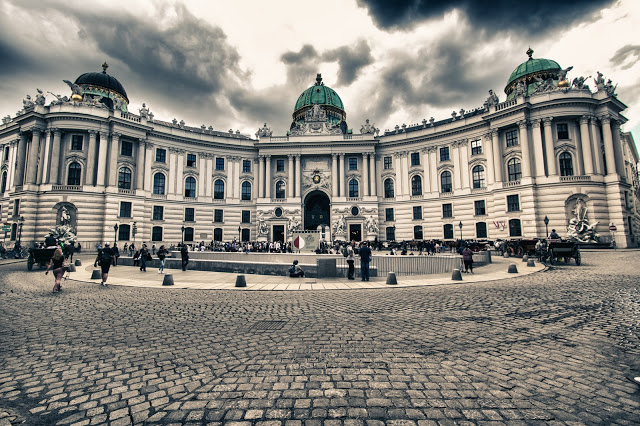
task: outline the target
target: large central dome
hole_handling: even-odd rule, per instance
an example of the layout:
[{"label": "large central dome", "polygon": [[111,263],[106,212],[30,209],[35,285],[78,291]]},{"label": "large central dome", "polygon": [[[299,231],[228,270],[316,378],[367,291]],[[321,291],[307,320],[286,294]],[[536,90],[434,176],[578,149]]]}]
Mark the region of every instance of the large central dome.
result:
[{"label": "large central dome", "polygon": [[337,125],[346,120],[346,113],[341,99],[335,91],[329,87],[323,84],[321,74],[317,74],[316,83],[304,91],[299,97],[296,102],[293,114],[293,124],[303,122],[306,111],[310,109],[315,105],[319,105],[326,111],[327,117],[327,121]]},{"label": "large central dome", "polygon": [[84,95],[101,96],[102,98],[100,101],[108,107],[127,111],[129,100],[125,90],[121,83],[117,79],[106,72],[108,66],[105,61],[102,66],[103,72],[90,72],[82,74],[75,80],[75,84],[81,86]]},{"label": "large central dome", "polygon": [[528,60],[517,66],[511,74],[504,90],[507,95],[507,99],[510,100],[516,96],[515,86],[520,82],[524,83],[526,90],[526,96],[530,96],[538,86],[538,79],[544,80],[552,78],[557,80],[558,74],[562,69],[560,65],[555,61],[542,58],[532,58],[533,51],[530,47],[527,52]]}]

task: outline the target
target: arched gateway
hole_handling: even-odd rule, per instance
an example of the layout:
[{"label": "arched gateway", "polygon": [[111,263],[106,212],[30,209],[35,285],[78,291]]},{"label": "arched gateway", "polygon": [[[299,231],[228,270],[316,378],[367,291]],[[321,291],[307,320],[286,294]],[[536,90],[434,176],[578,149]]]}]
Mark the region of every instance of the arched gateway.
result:
[{"label": "arched gateway", "polygon": [[304,204],[304,230],[317,230],[319,226],[324,225],[329,228],[330,224],[330,199],[323,191],[313,191],[307,195]]}]

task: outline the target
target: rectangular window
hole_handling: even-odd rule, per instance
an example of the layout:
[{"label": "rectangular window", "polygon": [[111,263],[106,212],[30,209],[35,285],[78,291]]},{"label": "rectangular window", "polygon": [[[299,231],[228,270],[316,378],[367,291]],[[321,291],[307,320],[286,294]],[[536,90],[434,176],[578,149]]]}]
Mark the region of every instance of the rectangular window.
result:
[{"label": "rectangular window", "polygon": [[477,223],[476,224],[476,238],[480,239],[484,239],[488,237],[487,230],[487,226],[485,222],[479,222]]},{"label": "rectangular window", "polygon": [[221,228],[215,228],[214,231],[214,241],[222,241],[223,237],[223,233]]},{"label": "rectangular window", "polygon": [[511,212],[514,211],[518,211],[520,210],[519,199],[519,195],[510,195],[508,196],[507,197],[507,211]]},{"label": "rectangular window", "polygon": [[471,154],[474,155],[482,154],[482,144],[481,140],[478,139],[478,140],[471,141]]},{"label": "rectangular window", "polygon": [[161,163],[166,163],[166,150],[161,148],[157,148],[156,151],[156,160],[154,161]]},{"label": "rectangular window", "polygon": [[386,208],[385,211],[385,220],[388,221],[394,221],[394,209],[392,208]]},{"label": "rectangular window", "polygon": [[241,217],[241,222],[244,223],[250,223],[251,221],[251,215],[249,210],[242,210]]},{"label": "rectangular window", "polygon": [[14,217],[18,217],[20,212],[20,201],[19,199],[15,199],[14,201],[13,210],[13,215]]},{"label": "rectangular window", "polygon": [[568,124],[564,123],[559,123],[556,125],[557,129],[557,138],[560,140],[568,140],[569,138]]},{"label": "rectangular window", "polygon": [[349,170],[358,170],[357,164],[358,165],[356,157],[349,157],[348,161],[349,165]]},{"label": "rectangular window", "polygon": [[71,150],[76,151],[82,151],[83,149],[83,135],[72,135],[71,148]]},{"label": "rectangular window", "polygon": [[453,229],[453,225],[451,224],[445,224],[443,227],[444,240],[445,239],[452,239],[454,238]]},{"label": "rectangular window", "polygon": [[482,216],[486,215],[486,211],[485,202],[484,200],[476,200],[478,201],[474,201],[475,215],[478,216]]},{"label": "rectangular window", "polygon": [[449,151],[449,147],[443,147],[441,148],[440,149],[440,161],[446,161],[450,160]]},{"label": "rectangular window", "polygon": [[122,141],[121,144],[121,155],[131,157],[133,152],[133,146],[132,142],[126,141]]},{"label": "rectangular window", "polygon": [[420,153],[418,152],[413,152],[415,153],[411,153],[411,166],[419,166],[420,164]]},{"label": "rectangular window", "polygon": [[452,204],[448,203],[442,205],[442,214],[443,218],[451,218],[453,217]]},{"label": "rectangular window", "polygon": [[285,170],[285,163],[284,159],[277,159],[276,162],[276,172],[284,172]]},{"label": "rectangular window", "polygon": [[413,220],[422,220],[422,207],[420,206],[414,206],[413,209]]},{"label": "rectangular window", "polygon": [[159,226],[154,226],[152,229],[152,241],[162,241],[163,232],[163,228]]},{"label": "rectangular window", "polygon": [[214,222],[221,223],[223,222],[223,210],[221,209],[215,209],[214,212]]},{"label": "rectangular window", "polygon": [[196,164],[197,158],[195,154],[187,154],[187,167],[196,167]]},{"label": "rectangular window", "polygon": [[157,221],[163,220],[163,213],[164,211],[163,206],[153,206],[153,220],[159,220]]},{"label": "rectangular window", "polygon": [[9,147],[5,147],[4,152],[4,161],[8,161],[9,159]]},{"label": "rectangular window", "polygon": [[387,156],[383,158],[384,165],[384,169],[386,170],[388,169],[392,169],[392,157],[388,156]]},{"label": "rectangular window", "polygon": [[242,165],[242,172],[245,173],[251,173],[251,160],[243,160]]},{"label": "rectangular window", "polygon": [[217,157],[216,160],[216,165],[215,169],[218,170],[224,170],[225,163],[224,158],[220,157]]},{"label": "rectangular window", "polygon": [[184,221],[187,222],[194,222],[195,220],[195,209],[193,208],[185,208]]},{"label": "rectangular window", "polygon": [[518,144],[518,139],[517,130],[512,130],[505,132],[506,144],[507,147],[517,146]]},{"label": "rectangular window", "polygon": [[119,217],[127,218],[131,218],[132,208],[132,203],[130,202],[124,202],[124,201],[120,203],[120,210]]}]

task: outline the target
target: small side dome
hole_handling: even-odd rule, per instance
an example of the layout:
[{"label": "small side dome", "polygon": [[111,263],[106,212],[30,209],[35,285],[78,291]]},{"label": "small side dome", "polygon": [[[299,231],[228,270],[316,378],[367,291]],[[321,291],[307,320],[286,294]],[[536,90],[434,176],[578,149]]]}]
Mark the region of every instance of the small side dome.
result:
[{"label": "small side dome", "polygon": [[[555,61],[542,58],[532,58],[533,51],[530,47],[526,52],[530,59],[517,66],[511,74],[504,90],[509,100],[515,88],[519,81],[523,82],[528,86],[538,78],[545,79],[551,78],[558,79],[558,72],[562,70],[561,66]],[[534,86],[528,87],[526,95],[530,95],[530,90],[534,90]]]}]

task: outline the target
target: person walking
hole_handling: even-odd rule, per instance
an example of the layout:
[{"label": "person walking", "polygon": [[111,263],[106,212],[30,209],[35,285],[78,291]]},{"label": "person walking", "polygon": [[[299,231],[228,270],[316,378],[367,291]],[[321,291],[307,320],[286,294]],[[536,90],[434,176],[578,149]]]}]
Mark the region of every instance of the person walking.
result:
[{"label": "person walking", "polygon": [[157,252],[157,255],[160,262],[160,266],[158,270],[159,275],[160,274],[164,274],[165,260],[166,256],[169,252],[166,250],[164,245],[161,245]]},{"label": "person walking", "polygon": [[181,248],[181,249],[182,269],[184,271],[186,271],[189,261],[188,246],[184,243]]},{"label": "person walking", "polygon": [[369,264],[371,260],[372,254],[367,242],[365,241],[362,246],[359,250],[359,254],[361,261],[361,281],[369,281],[370,277],[369,272]]},{"label": "person walking", "polygon": [[63,261],[64,263],[64,257],[61,247],[56,248],[52,257],[49,263],[45,272],[45,275],[47,275],[50,268],[53,268],[53,274],[55,279],[55,283],[53,289],[53,293],[61,291],[61,280],[64,274]]},{"label": "person walking", "polygon": [[104,248],[99,251],[95,263],[94,261],[94,266],[100,265],[102,273],[102,280],[101,285],[106,286],[107,279],[111,264],[115,262],[115,257],[109,243],[106,242]]},{"label": "person walking", "polygon": [[473,252],[468,245],[462,251],[462,257],[464,265],[464,272],[473,274]]},{"label": "person walking", "polygon": [[355,268],[354,266],[355,258],[353,247],[349,243],[346,247],[346,260],[348,264],[348,279],[350,280],[354,280]]},{"label": "person walking", "polygon": [[114,256],[114,261],[113,266],[117,266],[117,263],[120,256],[119,247],[118,249],[117,243],[114,243],[114,245],[112,249]]},{"label": "person walking", "polygon": [[146,244],[143,243],[141,248],[140,251],[140,258],[139,256],[140,262],[140,270],[146,272],[146,263],[148,259],[149,255],[149,251],[146,245]]}]

